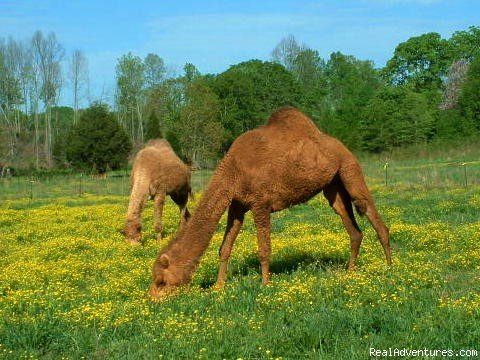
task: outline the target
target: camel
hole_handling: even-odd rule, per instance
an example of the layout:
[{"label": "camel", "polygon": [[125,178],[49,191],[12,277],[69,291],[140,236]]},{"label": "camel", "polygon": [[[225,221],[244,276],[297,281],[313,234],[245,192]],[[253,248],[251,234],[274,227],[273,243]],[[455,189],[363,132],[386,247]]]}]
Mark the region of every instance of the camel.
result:
[{"label": "camel", "polygon": [[295,108],[287,107],[273,113],[266,124],[243,134],[235,140],[215,171],[193,215],[183,230],[177,234],[159,254],[153,266],[150,294],[155,300],[179,286],[188,283],[209,243],[223,213],[228,208],[227,224],[219,254],[220,263],[216,287],[222,287],[226,280],[228,262],[234,242],[242,226],[246,212],[251,210],[256,228],[262,283],[267,285],[270,279],[269,264],[271,253],[270,230],[270,214],[306,201],[322,191],[334,211],[339,215],[350,238],[351,250],[348,269],[354,271],[363,235],[355,219],[352,203],[360,215],[365,215],[375,230],[385,253],[387,264],[391,266],[391,253],[389,241],[389,232],[376,209],[373,199],[366,185],[360,165],[354,155],[338,140],[321,132],[308,117]]},{"label": "camel", "polygon": [[132,188],[125,225],[123,232],[127,241],[133,244],[140,244],[141,236],[141,214],[148,197],[154,200],[154,227],[157,234],[157,240],[162,238],[162,215],[166,195],[170,195],[171,199],[179,206],[181,216],[180,229],[184,226],[190,216],[187,206],[188,197],[193,195],[191,187],[191,176],[190,169],[174,152],[167,140],[161,139],[149,140],[143,149],[139,151],[135,158],[131,175],[131,182]]}]

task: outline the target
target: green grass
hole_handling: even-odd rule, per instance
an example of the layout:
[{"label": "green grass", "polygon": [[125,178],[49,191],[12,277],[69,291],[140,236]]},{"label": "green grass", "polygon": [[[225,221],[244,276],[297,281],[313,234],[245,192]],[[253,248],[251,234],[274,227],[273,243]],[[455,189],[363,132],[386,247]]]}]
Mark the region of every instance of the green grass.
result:
[{"label": "green grass", "polygon": [[[101,193],[107,187],[99,180],[85,179],[85,186],[92,189],[81,196],[73,191],[59,195],[72,184],[68,180],[54,179],[32,199],[12,193],[0,205],[0,356],[9,358],[80,359],[240,359],[369,359],[369,349],[407,348],[412,349],[480,349],[480,186],[473,183],[466,188],[459,182],[421,184],[405,179],[384,187],[382,167],[378,172],[375,157],[362,161],[379,210],[391,230],[394,266],[387,269],[381,248],[366,219],[358,219],[365,234],[357,272],[348,274],[344,269],[349,253],[349,242],[340,220],[329,208],[321,195],[306,203],[272,215],[272,286],[261,286],[253,222],[250,215],[235,245],[230,267],[228,284],[223,291],[211,290],[217,271],[217,253],[225,223],[224,217],[189,287],[160,303],[151,303],[146,294],[150,279],[150,269],[159,248],[167,243],[176,230],[179,216],[176,207],[169,199],[165,213],[166,238],[158,245],[153,231],[151,201],[147,207],[144,222],[144,246],[132,247],[124,242],[119,232],[124,219],[128,197],[121,187],[122,178],[109,178],[112,194]],[[194,188],[199,192],[211,174],[198,171],[194,176]],[[394,160],[406,165],[431,163],[432,159],[399,159]],[[10,187],[22,188],[13,182]]]}]

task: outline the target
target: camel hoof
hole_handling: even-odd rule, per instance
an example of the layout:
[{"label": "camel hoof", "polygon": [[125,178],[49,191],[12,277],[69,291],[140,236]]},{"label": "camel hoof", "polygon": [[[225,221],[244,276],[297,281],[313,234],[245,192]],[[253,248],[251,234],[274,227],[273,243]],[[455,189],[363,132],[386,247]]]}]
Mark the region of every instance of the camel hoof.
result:
[{"label": "camel hoof", "polygon": [[218,282],[218,281],[212,286],[212,290],[215,291],[220,291],[224,289],[225,287],[225,282]]},{"label": "camel hoof", "polygon": [[126,242],[132,245],[136,246],[140,246],[141,244],[142,243],[138,240],[128,239],[126,239]]},{"label": "camel hoof", "polygon": [[347,270],[349,272],[353,272],[357,270],[357,266],[355,265],[348,265]]}]

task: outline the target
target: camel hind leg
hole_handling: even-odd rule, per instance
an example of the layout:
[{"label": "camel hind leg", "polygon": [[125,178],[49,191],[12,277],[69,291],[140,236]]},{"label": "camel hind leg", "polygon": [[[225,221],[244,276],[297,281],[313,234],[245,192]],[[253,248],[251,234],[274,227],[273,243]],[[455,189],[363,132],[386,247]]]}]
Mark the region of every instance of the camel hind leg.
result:
[{"label": "camel hind leg", "polygon": [[261,267],[262,283],[265,285],[270,282],[270,278],[269,265],[271,254],[271,242],[270,233],[271,227],[270,212],[268,208],[252,208],[253,217],[257,232],[258,249],[258,253]]},{"label": "camel hind leg", "polygon": [[378,238],[383,248],[388,266],[392,265],[391,257],[391,251],[389,239],[389,233],[388,229],[377,210],[373,199],[367,187],[359,164],[355,162],[343,167],[339,172],[341,180],[346,190],[350,196],[357,211],[360,215],[365,215],[375,230]]},{"label": "camel hind leg", "polygon": [[351,248],[350,258],[348,264],[348,270],[354,270],[356,266],[356,261],[358,257],[360,247],[363,237],[363,235],[355,219],[352,205],[350,197],[344,187],[340,184],[331,184],[325,188],[323,192],[325,197],[334,211],[339,215],[350,238]]}]

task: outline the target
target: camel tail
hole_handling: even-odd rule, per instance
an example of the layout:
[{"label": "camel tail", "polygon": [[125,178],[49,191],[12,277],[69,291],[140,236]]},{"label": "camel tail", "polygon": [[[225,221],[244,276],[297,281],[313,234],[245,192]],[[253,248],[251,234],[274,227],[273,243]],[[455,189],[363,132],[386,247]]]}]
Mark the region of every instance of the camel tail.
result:
[{"label": "camel tail", "polygon": [[346,190],[350,196],[353,204],[357,212],[360,216],[366,216],[376,232],[380,242],[384,250],[388,265],[391,265],[391,253],[389,239],[389,231],[377,210],[372,196],[367,186],[360,166],[355,159],[343,165],[342,166],[339,171],[339,176]]}]

